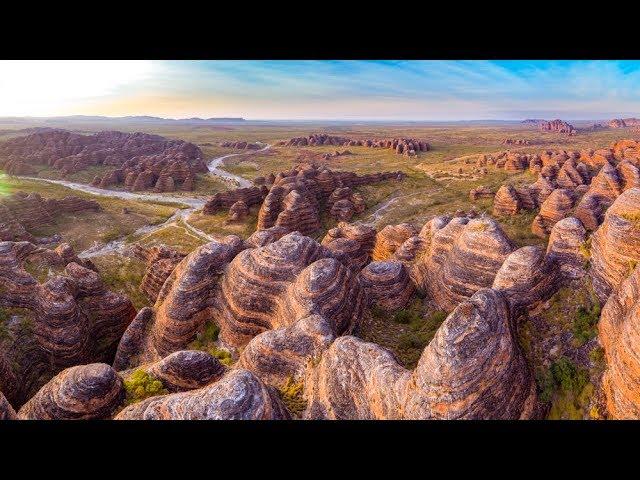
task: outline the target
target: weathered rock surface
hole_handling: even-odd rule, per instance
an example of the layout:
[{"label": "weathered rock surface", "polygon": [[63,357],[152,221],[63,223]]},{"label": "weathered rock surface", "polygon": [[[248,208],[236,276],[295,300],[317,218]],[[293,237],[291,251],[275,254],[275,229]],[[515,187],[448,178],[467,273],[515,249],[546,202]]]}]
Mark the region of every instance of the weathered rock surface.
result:
[{"label": "weathered rock surface", "polygon": [[329,347],[336,337],[332,325],[320,315],[314,314],[303,318],[288,326],[264,332],[253,338],[245,347],[240,357],[239,366],[251,371],[264,382],[270,385],[282,385],[288,378],[299,379],[303,377],[309,361],[319,358],[323,351]]},{"label": "weathered rock surface", "polygon": [[155,303],[159,293],[166,280],[180,262],[185,256],[177,251],[163,245],[150,247],[146,247],[140,244],[134,244],[132,249],[134,256],[146,262],[146,270],[140,286],[141,292],[148,298],[151,303]]},{"label": "weathered rock surface", "polygon": [[484,217],[473,219],[458,217],[450,220],[440,217],[425,225],[420,235],[425,239],[426,251],[417,265],[415,275],[419,288],[428,293],[440,310],[450,311],[462,301],[470,297],[478,290],[491,287],[498,271],[509,254],[515,250],[515,246],[502,230],[495,220]]},{"label": "weathered rock surface", "polygon": [[461,303],[445,321],[424,351],[416,369],[409,371],[400,366],[389,352],[381,347],[349,336],[338,338],[324,354],[318,365],[309,369],[305,381],[305,390],[309,405],[305,413],[305,418],[340,419],[358,418],[363,419],[515,419],[532,417],[536,394],[533,378],[519,349],[511,321],[507,302],[500,293],[486,289],[476,293],[472,298]]},{"label": "weathered rock surface", "polygon": [[507,257],[497,273],[492,286],[494,290],[502,292],[509,303],[512,310],[512,317],[516,318],[521,313],[543,301],[547,300],[559,289],[560,275],[559,266],[553,258],[549,258],[543,248],[539,246],[525,246],[513,252]]},{"label": "weathered rock surface", "polygon": [[[0,307],[18,310],[8,324],[8,337],[1,340],[0,359],[0,388],[14,406],[19,406],[51,377],[67,367],[98,361],[111,362],[119,339],[135,315],[135,309],[127,297],[107,291],[96,272],[85,267],[93,267],[89,262],[84,267],[68,245],[63,245],[54,250],[43,249],[27,242],[0,242]],[[38,280],[24,268],[27,264]],[[1,368],[3,363],[11,368]]]},{"label": "weathered rock surface", "polygon": [[204,387],[222,378],[227,369],[218,360],[207,352],[190,350],[183,350],[175,352],[160,360],[140,367],[143,370],[162,382],[164,388],[171,392],[187,391]]},{"label": "weathered rock surface", "polygon": [[621,284],[611,295],[603,308],[599,324],[599,335],[600,341],[604,348],[607,366],[603,378],[603,389],[605,393],[608,416],[613,419],[640,419],[640,330],[639,326],[640,312],[640,268],[635,268],[633,274],[625,280]]},{"label": "weathered rock surface", "polygon": [[225,343],[237,346],[245,345],[251,338],[264,331],[284,327],[303,317],[313,314],[319,314],[326,318],[338,334],[349,331],[358,323],[364,304],[364,295],[356,277],[345,265],[330,257],[329,251],[311,239],[293,232],[266,246],[241,252],[229,265],[222,280],[220,300],[217,304],[216,316],[221,328],[221,337]]},{"label": "weathered rock surface", "polygon": [[581,278],[586,273],[585,266],[588,259],[584,252],[587,233],[581,222],[576,217],[567,217],[554,225],[551,231],[548,242],[547,251],[547,256],[558,264],[561,274],[566,279],[574,279]]},{"label": "weathered rock surface", "polygon": [[114,369],[108,365],[99,363],[70,367],[60,373],[45,385],[18,411],[19,419],[36,420],[96,419],[105,419],[110,418],[118,406],[122,403],[124,396],[123,382]]},{"label": "weathered rock surface", "polygon": [[390,258],[403,243],[411,237],[418,235],[418,231],[413,225],[406,223],[396,225],[388,225],[376,234],[376,241],[372,255],[372,260],[384,260]]},{"label": "weathered rock surface", "polygon": [[570,214],[574,206],[576,197],[572,191],[567,189],[555,189],[544,202],[541,206],[539,213],[534,219],[532,226],[532,232],[539,237],[546,238],[555,224]]},{"label": "weathered rock surface", "polygon": [[21,191],[6,197],[0,197],[0,241],[34,241],[34,237],[30,234],[29,230],[39,227],[55,224],[56,218],[60,215],[66,215],[84,211],[101,211],[101,206],[93,200],[86,200],[76,196],[69,196],[62,199],[44,198],[37,193],[27,194]]},{"label": "weathered rock surface", "polygon": [[17,420],[17,415],[15,411],[11,405],[6,399],[0,391],[0,420]]},{"label": "weathered rock surface", "polygon": [[83,135],[64,130],[47,130],[20,137],[13,138],[0,144],[0,169],[7,163],[17,161],[31,165],[47,165],[60,171],[65,175],[78,172],[93,166],[113,166],[113,170],[94,179],[93,185],[105,188],[122,183],[134,190],[148,189],[155,185],[162,191],[170,187],[175,188],[181,186],[189,177],[192,181],[196,173],[206,173],[207,169],[202,151],[196,145],[180,140],[170,140],[160,136],[141,133],[129,133],[110,131],[105,131],[90,135]]},{"label": "weathered rock surface", "polygon": [[116,416],[116,420],[268,420],[289,419],[289,415],[274,389],[263,384],[257,377],[247,370],[235,369],[228,373],[221,379],[203,388],[184,392],[152,397],[125,408]]},{"label": "weathered rock surface", "polygon": [[403,263],[398,261],[377,261],[369,264],[362,271],[360,275],[360,281],[364,288],[370,302],[380,308],[386,311],[394,311],[403,308],[409,301],[415,289],[415,287]]},{"label": "weathered rock surface", "polygon": [[621,194],[607,211],[603,223],[592,236],[590,276],[593,282],[594,290],[603,304],[612,291],[619,287],[623,280],[635,269],[635,265],[640,261],[640,211],[640,188],[632,188]]}]

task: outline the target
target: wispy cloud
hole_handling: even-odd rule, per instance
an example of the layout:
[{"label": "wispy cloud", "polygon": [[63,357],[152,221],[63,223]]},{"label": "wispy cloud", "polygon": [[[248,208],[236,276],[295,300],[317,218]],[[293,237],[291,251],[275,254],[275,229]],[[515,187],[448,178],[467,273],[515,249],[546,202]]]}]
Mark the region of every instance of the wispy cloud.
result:
[{"label": "wispy cloud", "polygon": [[622,61],[165,61],[134,64],[94,65],[73,65],[65,75],[65,69],[49,64],[34,65],[31,71],[0,62],[0,115],[17,114],[43,115],[81,113],[120,115],[145,114],[179,117],[190,116],[242,116],[250,118],[364,118],[427,120],[482,119],[517,119],[529,116],[558,116],[568,119],[593,119],[619,115],[640,115],[640,62]]}]

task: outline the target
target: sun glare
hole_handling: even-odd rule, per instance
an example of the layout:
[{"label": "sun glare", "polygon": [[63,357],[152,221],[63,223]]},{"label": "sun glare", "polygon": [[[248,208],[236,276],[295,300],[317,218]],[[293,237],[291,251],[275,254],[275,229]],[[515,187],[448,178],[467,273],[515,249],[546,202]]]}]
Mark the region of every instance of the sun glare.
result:
[{"label": "sun glare", "polygon": [[150,61],[77,61],[0,61],[0,115],[10,116],[15,115],[37,116],[56,115],[73,113],[74,102],[83,99],[99,98],[116,92],[121,87],[140,84],[153,76],[155,65]]}]

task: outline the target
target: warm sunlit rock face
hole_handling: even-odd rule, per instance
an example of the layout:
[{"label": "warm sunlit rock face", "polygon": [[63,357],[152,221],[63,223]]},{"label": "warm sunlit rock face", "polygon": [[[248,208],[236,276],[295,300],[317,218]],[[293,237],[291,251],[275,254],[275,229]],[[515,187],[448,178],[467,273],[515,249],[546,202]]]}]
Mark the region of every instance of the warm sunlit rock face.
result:
[{"label": "warm sunlit rock face", "polygon": [[616,166],[608,162],[606,162],[599,172],[593,179],[588,190],[576,207],[575,212],[575,216],[582,221],[585,227],[589,230],[594,230],[602,223],[605,213],[609,207],[622,192],[632,188],[640,186],[640,173],[637,167],[625,159]]},{"label": "warm sunlit rock face", "polygon": [[418,230],[412,225],[407,223],[396,225],[386,225],[381,231],[377,233],[375,246],[372,255],[372,260],[384,260],[390,258],[406,240],[418,234]]},{"label": "warm sunlit rock face", "polygon": [[221,329],[221,338],[226,342],[239,347],[261,332],[286,326],[305,316],[316,313],[324,316],[338,333],[349,331],[355,326],[361,314],[364,303],[363,293],[357,278],[348,267],[332,257],[331,252],[313,240],[296,233],[292,233],[264,247],[243,251],[229,265],[222,280],[220,300],[216,305]]},{"label": "warm sunlit rock face", "polygon": [[607,367],[603,379],[603,387],[607,401],[607,410],[610,417],[614,419],[640,419],[640,268],[636,268],[631,276],[622,282],[620,286],[612,293],[603,309],[599,325],[599,337],[605,351]]},{"label": "warm sunlit rock face", "polygon": [[135,315],[135,310],[129,299],[122,295],[107,290],[90,263],[78,259],[68,245],[63,245],[54,250],[43,249],[28,242],[0,242],[0,307],[9,308],[12,313],[7,324],[8,334],[0,343],[0,389],[14,405],[21,405],[43,382],[66,367],[97,361],[111,362],[121,336]]},{"label": "warm sunlit rock face", "polygon": [[592,278],[595,292],[603,303],[608,297],[634,269],[640,258],[640,188],[633,188],[621,194],[606,212],[604,221],[592,236],[590,274]]},{"label": "warm sunlit rock face", "polygon": [[561,274],[564,278],[571,279],[581,278],[586,272],[585,267],[588,259],[585,244],[587,238],[587,234],[586,230],[580,221],[574,217],[568,217],[554,224],[548,240],[547,253],[548,257],[558,263]]},{"label": "warm sunlit rock face", "polygon": [[575,195],[569,189],[555,189],[547,198],[541,206],[539,213],[535,218],[532,225],[532,232],[536,235],[545,238],[550,233],[553,226],[560,220],[566,217],[573,209],[575,202]]},{"label": "warm sunlit rock face", "polygon": [[417,266],[418,286],[430,296],[441,310],[450,311],[460,302],[470,297],[479,289],[491,287],[498,271],[509,254],[515,250],[515,246],[502,230],[496,221],[488,217],[473,219],[462,217],[454,218],[449,221],[441,217],[424,227],[420,235],[425,238],[429,246]]},{"label": "warm sunlit rock face", "polygon": [[63,176],[81,171],[94,166],[114,167],[111,171],[94,179],[93,184],[104,189],[114,185],[123,184],[130,190],[147,190],[154,189],[161,192],[183,189],[193,190],[193,179],[197,173],[208,172],[201,149],[195,145],[181,140],[170,140],[161,136],[142,133],[130,133],[106,131],[90,135],[83,135],[63,130],[48,130],[21,137],[16,137],[0,144],[0,168],[5,168],[6,164],[46,165],[61,171]]},{"label": "warm sunlit rock face", "polygon": [[424,351],[416,369],[409,371],[400,366],[389,352],[383,348],[350,336],[338,338],[324,354],[317,365],[309,369],[305,381],[309,405],[305,414],[305,418],[342,419],[480,419],[484,418],[505,419],[530,418],[533,414],[536,395],[532,376],[517,345],[506,299],[497,291],[486,289],[478,292],[470,299],[462,302],[445,321]]}]

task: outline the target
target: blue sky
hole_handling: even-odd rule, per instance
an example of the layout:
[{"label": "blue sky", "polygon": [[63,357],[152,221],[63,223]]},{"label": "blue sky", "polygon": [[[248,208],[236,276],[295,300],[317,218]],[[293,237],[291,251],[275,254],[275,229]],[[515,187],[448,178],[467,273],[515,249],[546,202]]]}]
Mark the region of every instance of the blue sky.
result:
[{"label": "blue sky", "polygon": [[330,119],[449,120],[542,118],[585,119],[606,119],[618,116],[640,116],[640,61],[460,61],[162,61],[80,62],[33,61],[27,62],[0,61],[0,115],[31,115],[35,116],[81,114],[110,115],[153,115],[177,118],[189,117],[240,116],[251,119]]}]

